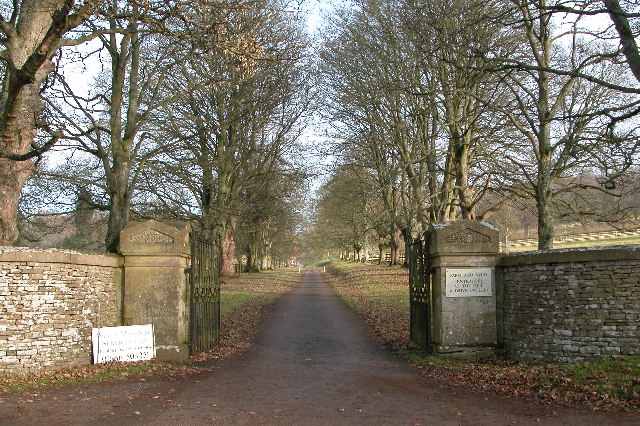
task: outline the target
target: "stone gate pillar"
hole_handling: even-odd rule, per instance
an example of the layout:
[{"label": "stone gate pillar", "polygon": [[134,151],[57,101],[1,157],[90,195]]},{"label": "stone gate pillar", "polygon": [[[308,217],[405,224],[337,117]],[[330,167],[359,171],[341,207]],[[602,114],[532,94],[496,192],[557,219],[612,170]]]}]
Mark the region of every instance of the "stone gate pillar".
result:
[{"label": "stone gate pillar", "polygon": [[433,289],[432,336],[434,353],[476,357],[489,355],[494,352],[497,344],[497,332],[495,266],[499,248],[499,232],[491,225],[470,220],[462,221],[433,224],[430,230],[429,247],[433,277]]},{"label": "stone gate pillar", "polygon": [[182,362],[186,360],[189,354],[188,342],[189,334],[189,291],[185,272],[190,258],[189,225],[185,223],[171,225],[152,220],[129,225],[121,231],[119,248],[124,258],[124,289],[123,300],[125,325],[153,324],[156,349],[156,355],[158,359]]}]

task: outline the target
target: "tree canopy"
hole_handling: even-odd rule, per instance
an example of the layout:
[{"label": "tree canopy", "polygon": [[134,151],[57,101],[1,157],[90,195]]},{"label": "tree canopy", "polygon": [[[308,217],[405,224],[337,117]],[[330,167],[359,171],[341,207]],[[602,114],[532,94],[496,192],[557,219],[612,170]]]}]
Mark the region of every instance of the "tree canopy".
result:
[{"label": "tree canopy", "polygon": [[[279,0],[102,0],[0,1],[0,70],[3,75],[0,97],[0,244],[35,243],[56,228],[57,244],[117,252],[119,233],[131,219],[187,220],[223,247],[223,271],[230,274],[238,257],[247,257],[247,269],[258,270],[293,256],[304,233],[319,252],[337,250],[359,259],[389,249],[394,264],[402,247],[435,222],[466,219],[528,224],[535,215],[540,249],[551,249],[558,222],[585,219],[618,222],[637,216],[640,95],[640,55],[637,44],[639,11],[633,1],[531,0],[353,0],[333,10],[318,33],[310,35],[299,7]],[[315,173],[310,151],[331,155],[334,165],[320,183],[312,208],[305,204],[310,179]],[[317,139],[305,132],[309,123],[320,123]],[[506,220],[506,214],[522,216],[522,220]]]}]

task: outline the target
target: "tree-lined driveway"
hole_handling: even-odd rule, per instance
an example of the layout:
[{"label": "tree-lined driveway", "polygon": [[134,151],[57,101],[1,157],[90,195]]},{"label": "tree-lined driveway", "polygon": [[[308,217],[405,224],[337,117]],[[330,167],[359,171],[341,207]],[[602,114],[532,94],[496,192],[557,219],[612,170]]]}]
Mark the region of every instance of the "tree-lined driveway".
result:
[{"label": "tree-lined driveway", "polygon": [[166,425],[233,424],[341,425],[346,424],[450,425],[510,424],[637,424],[639,417],[616,414],[593,413],[467,392],[461,389],[441,386],[424,378],[404,361],[393,356],[372,342],[361,322],[332,292],[322,275],[312,270],[305,273],[300,285],[290,294],[281,299],[265,320],[253,350],[240,356],[216,362],[204,372],[171,378],[162,376],[107,384],[76,386],[24,395],[5,395],[0,405],[0,424],[162,424]]}]

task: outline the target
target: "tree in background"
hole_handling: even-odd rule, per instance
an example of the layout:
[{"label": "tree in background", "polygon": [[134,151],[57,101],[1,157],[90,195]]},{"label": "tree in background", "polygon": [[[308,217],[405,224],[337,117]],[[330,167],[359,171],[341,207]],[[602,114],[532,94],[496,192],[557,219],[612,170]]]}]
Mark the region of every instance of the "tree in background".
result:
[{"label": "tree in background", "polygon": [[[638,163],[637,117],[638,113],[635,29],[635,4],[625,1],[496,0],[492,1],[360,0],[338,11],[327,28],[315,78],[323,79],[327,121],[331,126],[337,167],[322,190],[323,219],[315,223],[346,233],[347,242],[322,231],[315,232],[317,240],[357,254],[375,246],[390,247],[394,264],[402,238],[407,243],[434,222],[462,218],[485,220],[505,207],[536,204],[540,248],[551,248],[555,223],[586,215],[597,220],[621,219],[637,193],[632,167]],[[295,210],[290,192],[280,186],[301,171],[291,158],[299,154],[299,138],[317,92],[310,71],[314,70],[300,16],[279,0],[210,0],[163,2],[140,0],[110,0],[99,4],[50,1],[36,3],[26,0],[2,6],[4,39],[4,120],[13,130],[5,133],[0,152],[0,191],[8,191],[10,181],[19,191],[38,157],[38,176],[29,182],[23,197],[24,238],[37,238],[34,217],[53,224],[50,214],[64,214],[58,228],[87,227],[86,208],[109,213],[94,216],[108,222],[105,241],[109,251],[116,251],[119,232],[131,217],[195,221],[204,233],[223,245],[224,271],[229,272],[237,250],[248,250],[256,268],[267,266],[256,260],[274,258],[276,241],[293,232],[292,220],[273,221],[274,216]],[[85,90],[73,84],[75,64],[97,56],[104,72]],[[32,17],[53,30],[33,37],[47,38],[46,49],[33,53],[35,44],[11,43],[22,39]],[[338,226],[329,220],[330,206],[342,198],[361,207]],[[612,25],[596,30],[584,23],[592,15],[607,15]],[[9,153],[9,133],[29,145]],[[1,214],[0,226],[15,238],[15,226]],[[590,209],[588,199],[599,199],[608,209]],[[57,73],[51,75],[54,53],[60,51]],[[23,65],[10,55],[23,48]],[[21,102],[26,115],[9,111]],[[2,194],[8,201],[3,212],[11,211],[11,196]],[[54,145],[55,155],[43,154]],[[27,83],[27,70],[36,72]]]},{"label": "tree in background", "polygon": [[[147,214],[161,215],[168,207],[174,216],[195,220],[210,239],[221,242],[223,249],[223,273],[233,273],[234,238],[243,200],[253,199],[252,190],[260,192],[263,182],[282,179],[282,166],[291,164],[288,160],[296,149],[303,123],[311,104],[311,81],[307,69],[309,65],[305,48],[306,42],[296,15],[286,11],[277,3],[267,1],[237,10],[230,10],[217,43],[194,46],[200,52],[182,65],[169,84],[173,93],[187,92],[179,101],[163,109],[163,120],[159,121],[157,135],[172,144],[172,149],[152,161],[144,176],[149,185],[145,190],[158,208],[151,207]],[[186,90],[193,79],[207,82],[195,90]]]},{"label": "tree in background", "polygon": [[422,154],[415,151],[418,146],[409,138],[413,129],[408,122],[412,116],[411,105],[407,105],[407,96],[397,83],[404,77],[409,78],[412,74],[411,63],[406,61],[398,47],[394,29],[389,21],[394,15],[391,4],[372,1],[358,4],[356,9],[345,9],[339,12],[332,23],[321,55],[328,109],[327,113],[335,129],[336,139],[340,142],[335,151],[342,159],[341,164],[368,169],[377,188],[375,196],[381,200],[386,210],[387,227],[392,255],[392,263],[397,263],[397,230],[410,237],[412,228],[425,216],[425,203],[421,202],[424,192],[422,186],[423,176],[416,168],[412,156],[420,158]]},{"label": "tree in background", "polygon": [[146,7],[133,0],[129,1],[106,1],[100,14],[85,24],[94,32],[100,31],[108,33],[97,37],[100,66],[104,70],[89,92],[83,87],[74,87],[69,83],[75,76],[62,73],[58,76],[58,85],[50,90],[54,95],[49,100],[49,105],[61,125],[67,129],[67,140],[58,148],[70,153],[71,161],[79,165],[71,170],[66,166],[47,172],[50,178],[62,181],[75,181],[83,188],[92,190],[82,192],[84,203],[98,210],[108,212],[105,246],[108,252],[117,252],[120,232],[128,223],[134,195],[138,185],[140,172],[148,160],[166,148],[165,144],[155,142],[150,136],[150,124],[160,107],[171,103],[182,95],[166,91],[164,84],[167,77],[191,52],[166,26],[168,20],[180,12],[174,9]]},{"label": "tree in background", "polygon": [[[429,222],[467,218],[486,220],[501,209],[525,199],[535,199],[540,248],[550,248],[562,204],[576,195],[598,189],[611,197],[621,197],[623,176],[637,160],[638,141],[635,124],[624,119],[632,117],[635,101],[629,102],[620,93],[636,93],[636,89],[624,84],[625,72],[615,65],[621,54],[603,42],[596,32],[587,33],[577,22],[562,24],[558,10],[583,2],[554,3],[538,0],[481,2],[469,1],[441,2],[436,1],[362,0],[339,12],[327,30],[321,64],[327,76],[328,116],[336,129],[345,165],[354,162],[383,176],[382,168],[376,166],[379,159],[394,170],[390,185],[398,193],[398,209],[388,209],[405,237],[405,243],[417,232],[425,230]],[[598,176],[593,182],[582,178],[587,174]]]},{"label": "tree in background", "polygon": [[482,213],[476,211],[481,200],[501,183],[486,165],[502,153],[498,146],[505,131],[505,120],[496,119],[486,105],[504,92],[497,87],[499,80],[483,62],[483,53],[491,49],[509,49],[506,35],[481,25],[482,17],[488,13],[485,2],[428,2],[365,0],[338,13],[329,30],[321,57],[327,83],[328,114],[342,143],[338,149],[347,164],[356,164],[371,169],[391,221],[392,254],[396,229],[400,230],[406,244],[416,235],[426,230],[432,221],[454,220],[459,217],[487,219],[498,207],[489,205]]},{"label": "tree in background", "polygon": [[300,221],[302,193],[305,186],[304,175],[294,172],[291,165],[281,164],[279,179],[258,177],[254,185],[247,185],[246,189],[240,194],[239,207],[239,214],[236,230],[236,245],[239,253],[245,254],[247,260],[245,272],[258,272],[262,270],[274,268],[278,264],[282,264],[292,257],[296,246],[295,239],[295,233],[297,225]]},{"label": "tree in background", "polygon": [[371,236],[372,224],[368,212],[372,210],[370,206],[378,199],[375,192],[376,188],[366,176],[366,172],[362,168],[357,166],[344,165],[336,167],[328,180],[319,190],[319,194],[316,204],[310,237],[316,250],[321,252],[339,249],[342,257],[360,261],[364,256],[367,243]]}]

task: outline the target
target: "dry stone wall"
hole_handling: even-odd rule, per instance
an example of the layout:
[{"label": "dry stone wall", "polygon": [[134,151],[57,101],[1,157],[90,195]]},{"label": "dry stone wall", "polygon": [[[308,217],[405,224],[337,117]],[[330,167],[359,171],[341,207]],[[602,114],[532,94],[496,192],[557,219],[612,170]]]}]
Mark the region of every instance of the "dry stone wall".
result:
[{"label": "dry stone wall", "polygon": [[[640,245],[614,248],[575,250],[561,250],[508,255],[500,259],[496,269],[499,341],[510,358],[536,362],[572,362],[604,357],[640,356]],[[124,275],[122,258],[114,255],[89,255],[66,251],[0,247],[0,374],[24,373],[91,364],[91,327],[122,325],[122,280]]]},{"label": "dry stone wall", "polygon": [[576,362],[593,358],[635,356],[640,356],[640,246],[626,246],[616,248],[572,250],[558,250],[551,252],[537,252],[504,256],[501,261],[503,343],[507,356],[514,359],[537,362]]},{"label": "dry stone wall", "polygon": [[33,249],[9,247],[0,247],[0,374],[15,373],[24,373],[82,365],[91,364],[91,327],[120,325],[121,259],[116,255],[90,255],[67,251]]}]

